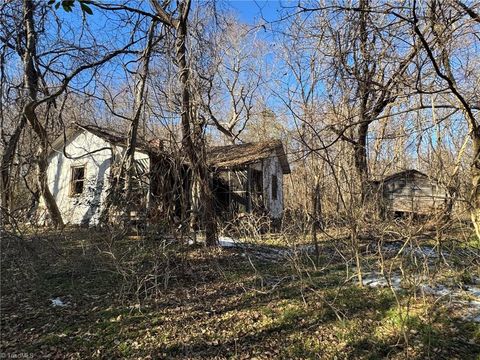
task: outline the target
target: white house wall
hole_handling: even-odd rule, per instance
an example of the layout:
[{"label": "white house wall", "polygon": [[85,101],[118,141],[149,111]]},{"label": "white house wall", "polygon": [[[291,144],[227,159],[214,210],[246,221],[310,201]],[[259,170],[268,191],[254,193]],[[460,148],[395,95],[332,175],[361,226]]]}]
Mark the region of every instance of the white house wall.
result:
[{"label": "white house wall", "polygon": [[[64,223],[80,225],[97,225],[106,196],[109,184],[110,169],[112,160],[112,148],[111,144],[99,137],[87,131],[82,131],[68,141],[65,150],[68,157],[64,156],[62,150],[49,158],[48,177],[48,184],[62,215]],[[71,172],[72,167],[85,165],[85,180],[83,193],[79,195],[71,195]],[[148,159],[148,155],[137,151],[134,158],[139,159]],[[42,200],[39,208],[45,208]]]},{"label": "white house wall", "polygon": [[[265,195],[265,204],[270,213],[270,216],[275,219],[279,219],[282,217],[283,209],[283,174],[281,166],[276,153],[272,153],[272,156],[263,160],[263,187]],[[278,192],[277,193],[277,200],[273,199],[272,194],[272,175],[276,175],[277,177]]]},{"label": "white house wall", "polygon": [[[140,151],[137,149],[134,154],[135,161],[140,162],[143,166],[147,174],[149,173],[151,167],[150,158],[148,154]],[[122,159],[126,151],[126,147],[121,146],[113,146],[113,150],[115,154],[114,159]],[[147,187],[146,199],[147,203],[147,207],[149,206],[150,194],[150,176],[145,176],[147,177],[142,177],[143,185]]]},{"label": "white house wall", "polygon": [[[140,161],[145,161],[145,164],[148,164],[147,168],[149,168],[150,167],[149,162],[149,158],[148,154],[141,152],[137,149],[135,152],[134,156],[135,160]],[[121,158],[125,153],[126,149],[125,147],[116,145],[117,146],[113,146],[113,148],[117,157]]]}]

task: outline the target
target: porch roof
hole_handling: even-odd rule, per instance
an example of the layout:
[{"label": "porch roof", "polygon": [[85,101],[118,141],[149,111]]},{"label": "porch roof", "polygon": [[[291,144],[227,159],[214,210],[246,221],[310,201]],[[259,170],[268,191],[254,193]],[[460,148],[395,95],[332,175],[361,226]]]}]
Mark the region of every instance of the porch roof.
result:
[{"label": "porch roof", "polygon": [[259,142],[238,144],[222,146],[214,146],[209,149],[207,158],[210,166],[217,168],[226,168],[252,164],[270,157],[275,153],[278,158],[284,174],[288,174],[291,172],[288,160],[282,142],[278,140],[273,140],[271,141]]}]

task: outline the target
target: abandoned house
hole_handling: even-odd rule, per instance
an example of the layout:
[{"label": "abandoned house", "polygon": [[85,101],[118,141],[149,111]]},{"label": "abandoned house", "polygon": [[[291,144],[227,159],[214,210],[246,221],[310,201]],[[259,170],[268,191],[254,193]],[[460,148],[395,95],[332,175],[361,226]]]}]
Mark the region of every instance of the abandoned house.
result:
[{"label": "abandoned house", "polygon": [[[48,161],[48,184],[66,224],[91,226],[99,223],[116,167],[119,163],[126,149],[127,135],[92,125],[76,124],[52,143],[52,149]],[[274,219],[280,219],[283,211],[283,174],[291,172],[281,142],[272,141],[268,143],[260,143],[213,147],[208,151],[217,207],[217,215],[221,218],[236,212],[248,212],[258,210]],[[192,194],[189,168],[184,160],[176,158],[162,149],[161,143],[158,139],[150,142],[138,138],[135,154],[135,210],[130,215],[137,220],[164,221],[178,215],[192,206]],[[44,204],[41,200],[39,205],[40,223],[48,221]]]},{"label": "abandoned house", "polygon": [[[52,143],[52,150],[49,156],[47,178],[50,190],[55,199],[63,218],[65,224],[88,225],[96,225],[99,221],[103,205],[106,199],[108,189],[112,180],[112,170],[124,154],[127,140],[126,136],[113,131],[103,129],[93,125],[85,125],[75,124]],[[138,180],[134,190],[138,193],[136,208],[147,208],[150,190],[150,178],[147,176],[160,149],[152,144],[138,140],[135,156],[135,171]],[[45,212],[42,200],[39,206],[41,211],[40,218],[45,220]]]},{"label": "abandoned house", "polygon": [[437,180],[421,172],[414,169],[409,169],[391,175],[379,181],[373,182],[374,189],[376,189],[378,195],[380,213],[384,216],[398,216],[411,215],[428,216],[448,213],[451,209],[452,203],[452,198],[447,187],[443,185]]}]

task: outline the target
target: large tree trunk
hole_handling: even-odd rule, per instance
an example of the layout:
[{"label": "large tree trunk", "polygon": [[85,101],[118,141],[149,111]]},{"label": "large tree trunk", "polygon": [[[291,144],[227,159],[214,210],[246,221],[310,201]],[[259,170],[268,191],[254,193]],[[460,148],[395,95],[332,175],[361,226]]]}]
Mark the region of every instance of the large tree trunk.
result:
[{"label": "large tree trunk", "polygon": [[205,152],[203,139],[193,139],[193,134],[199,134],[195,137],[202,137],[200,130],[197,132],[193,131],[191,117],[192,112],[190,99],[189,76],[189,69],[186,57],[187,22],[190,5],[190,1],[186,3],[180,3],[180,17],[176,27],[177,34],[176,43],[176,59],[178,64],[180,75],[180,81],[182,86],[181,99],[181,105],[182,144],[186,151],[193,168],[192,174],[195,180],[199,182],[200,186],[200,195],[203,205],[203,217],[205,229],[206,243],[208,246],[217,245],[217,233],[213,202],[213,195],[210,184],[210,176],[204,156]]},{"label": "large tree trunk", "polygon": [[55,200],[48,187],[47,177],[48,159],[48,136],[45,129],[39,120],[36,113],[36,104],[38,91],[39,75],[34,64],[34,60],[36,56],[36,33],[34,23],[34,6],[32,0],[24,0],[24,22],[26,41],[26,46],[23,58],[25,87],[30,101],[23,107],[23,114],[39,139],[39,147],[37,155],[37,178],[40,194],[44,200],[52,222],[55,227],[62,227],[64,226],[61,214]]},{"label": "large tree trunk", "polygon": [[40,138],[40,142],[37,154],[37,182],[39,191],[44,200],[45,204],[53,225],[57,228],[63,228],[64,224],[60,211],[54,198],[48,186],[47,172],[48,168],[48,137],[46,131],[39,121],[33,108],[35,102],[30,102],[24,109],[24,114],[30,124],[39,138]]},{"label": "large tree trunk", "polygon": [[[209,171],[206,164],[206,160],[203,155],[198,166],[198,178],[200,179],[201,189],[201,198],[203,205],[203,218],[205,226],[205,230],[206,242],[207,246],[215,246],[218,242],[216,221],[212,188],[212,184]],[[203,153],[205,154],[205,149],[203,149]]]},{"label": "large tree trunk", "polygon": [[473,144],[474,156],[473,161],[471,167],[471,176],[472,186],[471,201],[470,201],[472,209],[471,210],[471,216],[472,222],[474,226],[477,237],[480,239],[480,134],[473,134]]},{"label": "large tree trunk", "polygon": [[364,200],[367,194],[369,174],[368,173],[368,163],[367,144],[367,140],[369,123],[363,123],[359,125],[356,143],[354,145],[354,160],[356,172],[360,182],[361,196],[362,201]]},{"label": "large tree trunk", "polygon": [[367,140],[370,121],[366,114],[370,110],[368,107],[372,95],[371,78],[373,74],[370,68],[371,59],[368,49],[367,19],[369,6],[368,0],[361,0],[359,7],[363,10],[360,14],[359,24],[360,38],[360,60],[359,68],[361,72],[359,75],[359,96],[360,100],[359,117],[359,123],[356,136],[356,141],[354,145],[354,161],[355,167],[360,184],[361,197],[361,201],[365,200],[368,178]]},{"label": "large tree trunk", "polygon": [[141,69],[139,72],[139,80],[136,88],[134,108],[134,112],[129,131],[128,143],[125,154],[125,175],[124,190],[125,206],[124,221],[129,222],[133,201],[132,196],[132,191],[135,166],[135,153],[137,142],[137,136],[141,113],[143,108],[146,83],[149,70],[150,59],[152,51],[156,22],[153,22],[149,29],[147,43],[141,57],[142,65]]},{"label": "large tree trunk", "polygon": [[0,182],[0,189],[1,197],[0,208],[2,208],[2,219],[0,219],[1,223],[4,224],[8,221],[8,215],[11,210],[11,197],[12,193],[11,184],[11,173],[13,162],[20,137],[26,123],[26,117],[21,116],[20,122],[9,140],[2,157],[0,167],[1,171]]}]

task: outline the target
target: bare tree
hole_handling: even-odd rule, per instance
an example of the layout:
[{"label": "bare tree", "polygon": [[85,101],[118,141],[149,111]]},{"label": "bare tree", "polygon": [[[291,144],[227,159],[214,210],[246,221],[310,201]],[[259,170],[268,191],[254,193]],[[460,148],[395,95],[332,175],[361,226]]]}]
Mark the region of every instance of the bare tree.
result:
[{"label": "bare tree", "polygon": [[149,66],[153,49],[155,42],[155,31],[157,22],[153,20],[148,31],[146,44],[144,49],[139,58],[140,64],[138,72],[138,80],[136,84],[133,108],[133,114],[128,134],[128,141],[126,148],[116,179],[115,186],[110,190],[114,192],[120,192],[119,185],[123,179],[123,190],[121,192],[124,199],[121,203],[123,207],[124,219],[126,223],[129,219],[133,201],[132,196],[132,191],[135,166],[135,154],[138,132],[141,116],[145,101],[145,93],[147,78],[150,72]]},{"label": "bare tree", "polygon": [[200,184],[200,199],[203,206],[203,218],[205,225],[206,241],[207,245],[215,245],[217,242],[217,235],[210,176],[206,161],[205,144],[202,138],[202,132],[201,125],[195,123],[193,116],[195,113],[192,103],[191,87],[190,80],[190,68],[187,55],[188,25],[188,19],[192,3],[188,0],[178,4],[178,16],[175,17],[173,13],[169,12],[157,0],[152,0],[152,5],[155,10],[156,15],[160,20],[164,24],[175,30],[175,46],[176,53],[175,58],[179,71],[179,75],[181,86],[181,111],[182,143],[186,152],[192,167],[192,172],[194,176],[194,180]]},{"label": "bare tree", "polygon": [[367,193],[369,180],[368,149],[369,127],[385,110],[408,92],[408,83],[411,79],[410,67],[417,55],[419,46],[413,41],[405,43],[397,38],[409,28],[396,26],[392,21],[393,16],[376,12],[370,1],[362,0],[354,8],[346,2],[336,2],[330,6],[315,3],[310,7],[300,5],[297,9],[301,13],[312,14],[313,19],[304,19],[300,14],[293,17],[292,31],[289,36],[301,42],[300,49],[310,46],[316,50],[307,49],[306,53],[312,56],[309,65],[302,56],[294,73],[297,81],[301,81],[301,67],[315,66],[322,69],[323,74],[313,79],[308,93],[302,89],[304,98],[310,98],[316,94],[330,108],[329,112],[337,116],[332,122],[323,126],[337,134],[336,140],[344,140],[352,146],[354,162],[363,199]]},{"label": "bare tree", "polygon": [[[454,68],[453,59],[458,49],[455,44],[461,42],[465,45],[478,40],[470,35],[478,30],[479,21],[478,16],[474,9],[459,1],[453,3],[433,0],[421,6],[417,1],[413,1],[410,17],[401,18],[411,25],[422,46],[431,65],[442,86],[446,86],[457,103],[456,105],[462,110],[469,129],[469,133],[472,143],[471,180],[472,189],[470,199],[472,221],[478,237],[480,238],[480,129],[476,107],[477,103],[476,86],[468,86],[470,82],[465,80],[468,75],[478,81],[480,75],[466,67],[468,74],[463,73],[463,67]],[[467,83],[466,87],[459,83],[457,77],[462,77],[462,84]],[[435,91],[441,94],[442,88],[436,87]],[[473,47],[468,46],[466,51],[475,51]],[[476,70],[479,65],[473,64]]]},{"label": "bare tree", "polygon": [[[72,38],[64,38],[61,29],[66,23],[57,18],[54,27],[48,27],[47,23],[56,17],[52,9],[47,3],[30,0],[24,0],[11,3],[12,17],[20,18],[16,30],[18,36],[3,39],[7,47],[15,50],[22,68],[21,95],[18,101],[22,107],[18,117],[20,121],[18,127],[20,133],[23,121],[30,126],[38,140],[38,150],[36,155],[37,177],[37,184],[40,194],[43,199],[53,224],[57,227],[63,227],[63,220],[57,204],[48,186],[46,174],[47,170],[51,136],[47,127],[47,120],[50,113],[56,106],[56,102],[59,97],[67,93],[73,80],[90,70],[96,70],[104,64],[121,54],[128,54],[136,51],[131,49],[137,42],[136,35],[132,36],[124,43],[118,42],[106,52],[106,46],[100,45],[88,28],[86,24],[83,32]],[[3,174],[5,178],[1,183],[9,185],[6,181],[9,158],[12,151],[4,158]],[[13,135],[10,148],[14,149],[14,141],[17,137]],[[72,46],[68,46],[69,41],[73,42]],[[11,59],[12,64],[18,61]],[[51,41],[52,38],[59,41]]]},{"label": "bare tree", "polygon": [[23,108],[23,115],[27,120],[39,139],[39,145],[37,157],[38,185],[41,195],[44,199],[53,223],[57,227],[63,227],[63,222],[61,214],[53,196],[49,189],[47,182],[47,170],[48,164],[47,160],[49,148],[49,141],[47,132],[39,119],[37,115],[36,109],[40,103],[38,99],[39,91],[40,75],[35,65],[37,54],[37,31],[35,27],[35,6],[32,0],[23,0],[23,6],[25,41],[25,47],[23,51],[24,81],[25,92],[28,99]]},{"label": "bare tree", "polygon": [[[203,33],[195,34],[198,45],[197,56],[200,60],[194,62],[196,75],[199,83],[196,87],[203,114],[207,122],[215,128],[231,142],[235,143],[240,138],[254,112],[261,96],[260,92],[268,77],[266,69],[265,44],[258,39],[257,30],[239,22],[233,17],[220,14],[215,17],[216,20],[211,35],[206,39]],[[200,67],[203,62],[206,66]]]}]

